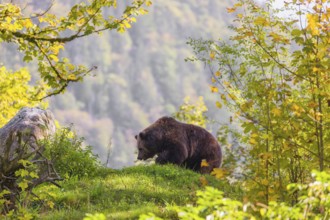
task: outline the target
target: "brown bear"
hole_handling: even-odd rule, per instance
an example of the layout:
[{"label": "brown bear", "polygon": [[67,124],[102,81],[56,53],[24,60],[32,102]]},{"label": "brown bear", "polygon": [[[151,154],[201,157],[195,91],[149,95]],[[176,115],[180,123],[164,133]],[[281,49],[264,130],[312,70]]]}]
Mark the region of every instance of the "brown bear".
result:
[{"label": "brown bear", "polygon": [[[135,136],[137,141],[138,155],[138,160],[145,160],[153,157],[157,154],[156,163],[159,164],[163,164],[170,163],[185,167],[201,173],[210,173],[215,168],[220,167],[222,159],[222,152],[220,146],[217,141],[213,136],[213,135],[203,128],[190,124],[180,122],[171,117],[166,117],[166,116],[159,119],[148,127]],[[202,160],[206,160],[209,166],[201,166]]]}]

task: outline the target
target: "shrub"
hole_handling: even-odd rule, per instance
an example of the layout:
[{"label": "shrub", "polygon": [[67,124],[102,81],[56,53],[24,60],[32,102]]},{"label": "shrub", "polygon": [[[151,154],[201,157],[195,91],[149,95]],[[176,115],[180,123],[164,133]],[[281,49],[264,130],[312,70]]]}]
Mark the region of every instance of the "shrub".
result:
[{"label": "shrub", "polygon": [[80,178],[86,176],[94,176],[101,167],[100,163],[97,156],[92,153],[91,146],[83,146],[84,139],[77,136],[75,132],[69,127],[61,128],[56,132],[55,136],[51,138],[44,141],[45,151],[44,153],[47,158],[53,162],[55,169],[61,177],[76,177]]},{"label": "shrub", "polygon": [[[172,208],[177,212],[179,219],[199,220],[206,219],[289,219],[293,220],[297,219],[329,219],[330,215],[330,174],[322,172],[313,171],[312,175],[315,179],[311,184],[289,184],[287,189],[293,193],[299,193],[300,195],[297,202],[293,207],[285,203],[278,203],[274,201],[270,202],[268,205],[259,203],[251,204],[253,203],[243,203],[223,196],[223,192],[211,187],[206,187],[205,190],[197,191],[197,201],[195,205],[177,206]],[[161,219],[150,213],[149,214],[141,215],[139,220]]]}]

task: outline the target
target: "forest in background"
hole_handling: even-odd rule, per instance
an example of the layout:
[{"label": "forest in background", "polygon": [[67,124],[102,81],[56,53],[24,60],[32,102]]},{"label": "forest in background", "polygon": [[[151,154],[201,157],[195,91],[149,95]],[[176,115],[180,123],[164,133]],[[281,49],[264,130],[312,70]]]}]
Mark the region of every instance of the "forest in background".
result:
[{"label": "forest in background", "polygon": [[[88,67],[97,66],[96,70],[82,82],[71,84],[66,92],[50,99],[50,108],[61,125],[68,126],[72,123],[79,134],[84,137],[87,144],[91,145],[102,161],[106,161],[109,145],[111,141],[111,151],[108,167],[118,168],[134,164],[135,141],[134,135],[161,116],[174,114],[183,102],[184,97],[189,96],[194,100],[202,95],[209,110],[207,114],[210,118],[218,120],[229,120],[226,111],[216,110],[215,102],[217,96],[210,93],[209,84],[211,76],[207,67],[199,63],[184,62],[186,58],[192,55],[192,48],[186,44],[189,38],[215,39],[229,35],[227,27],[230,21],[225,9],[231,5],[230,1],[225,2],[212,0],[206,0],[201,2],[197,0],[190,1],[160,0],[154,2],[149,9],[149,13],[139,18],[138,25],[134,25],[126,33],[105,32],[100,36],[91,36],[69,43],[64,52],[75,64],[83,64]],[[24,65],[11,45],[1,45],[1,61],[9,67],[16,68]],[[52,7],[52,12],[68,10],[75,2],[61,0]],[[120,14],[124,9],[124,2],[118,1],[118,8],[110,14]],[[47,8],[47,2],[32,2],[34,8]],[[32,74],[37,72],[36,68],[31,64]]]}]

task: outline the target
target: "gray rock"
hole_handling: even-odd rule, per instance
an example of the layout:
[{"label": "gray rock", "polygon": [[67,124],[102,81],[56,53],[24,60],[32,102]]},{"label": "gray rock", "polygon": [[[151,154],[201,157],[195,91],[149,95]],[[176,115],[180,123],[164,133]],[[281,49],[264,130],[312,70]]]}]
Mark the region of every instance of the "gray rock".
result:
[{"label": "gray rock", "polygon": [[54,115],[48,110],[43,110],[39,108],[29,108],[25,107],[18,112],[15,117],[10,120],[5,126],[0,129],[0,170],[4,174],[6,174],[15,167],[20,159],[28,159],[39,151],[42,151],[42,146],[38,145],[37,141],[54,134],[55,130]]}]

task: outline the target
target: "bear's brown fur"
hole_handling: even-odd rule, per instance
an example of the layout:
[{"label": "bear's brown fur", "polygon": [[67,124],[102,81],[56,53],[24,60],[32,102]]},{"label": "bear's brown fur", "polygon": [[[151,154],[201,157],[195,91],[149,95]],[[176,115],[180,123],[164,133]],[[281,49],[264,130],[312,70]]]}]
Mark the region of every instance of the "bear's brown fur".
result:
[{"label": "bear's brown fur", "polygon": [[[145,160],[154,156],[157,155],[156,162],[158,164],[172,163],[203,173],[210,173],[215,168],[220,167],[222,159],[222,154],[220,146],[215,138],[205,129],[195,125],[182,123],[171,117],[162,117],[135,136],[137,141],[138,153],[138,160]],[[207,160],[208,166],[200,166],[203,159]]]}]

